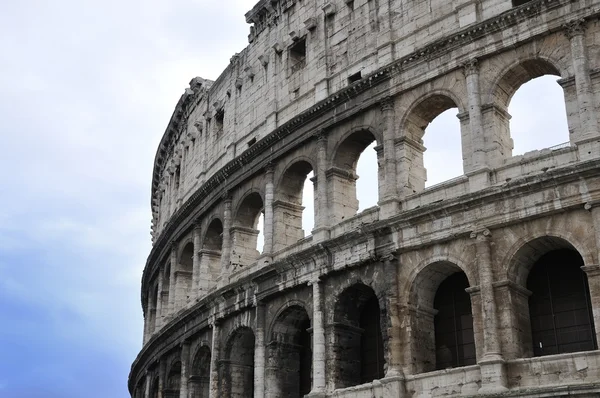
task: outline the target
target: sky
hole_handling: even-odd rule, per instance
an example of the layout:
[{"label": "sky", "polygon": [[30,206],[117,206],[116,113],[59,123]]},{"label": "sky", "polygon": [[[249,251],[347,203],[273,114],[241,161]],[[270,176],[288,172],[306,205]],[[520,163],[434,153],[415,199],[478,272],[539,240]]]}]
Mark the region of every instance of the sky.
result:
[{"label": "sky", "polygon": [[[179,97],[194,75],[215,80],[228,63],[231,56],[245,47],[249,29],[242,15],[253,6],[254,0],[227,0],[227,8],[212,0],[176,0],[169,2],[153,0],[68,0],[46,1],[24,0],[0,5],[0,134],[2,149],[0,160],[0,389],[0,398],[128,398],[127,381],[130,366],[141,347],[143,322],[140,301],[140,278],[150,247],[150,186],[154,153]],[[556,128],[565,115],[561,92],[553,77],[530,83],[538,88],[520,90],[511,102],[512,126],[517,152],[567,141],[566,128]],[[461,174],[457,113],[451,110],[437,118],[426,131],[426,164],[429,169],[429,185]],[[358,187],[361,210],[376,203],[373,173],[374,151],[368,149],[360,162]],[[545,98],[559,98],[553,103],[544,103]]]}]

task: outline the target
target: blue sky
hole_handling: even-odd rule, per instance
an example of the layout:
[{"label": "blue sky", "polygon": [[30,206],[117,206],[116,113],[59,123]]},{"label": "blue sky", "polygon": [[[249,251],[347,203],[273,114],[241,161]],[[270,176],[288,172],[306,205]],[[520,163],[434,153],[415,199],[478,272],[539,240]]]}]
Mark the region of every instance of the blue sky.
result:
[{"label": "blue sky", "polygon": [[[215,79],[234,53],[246,46],[248,30],[243,15],[253,4],[253,0],[227,0],[227,8],[220,2],[205,0],[156,1],[76,0],[41,1],[27,0],[3,3],[0,7],[0,131],[2,142],[0,196],[0,397],[17,398],[128,398],[126,383],[130,365],[141,346],[142,326],[139,288],[142,269],[150,247],[150,184],[153,156],[176,102],[193,76]],[[447,171],[447,151],[461,157],[448,143],[447,125],[459,126],[452,114],[430,135],[430,168]],[[523,130],[549,131],[555,122],[542,118],[536,121],[534,112],[525,104]],[[431,181],[454,177],[430,170]],[[376,200],[368,195],[361,198],[362,208]],[[360,192],[377,192],[368,186]],[[460,166],[449,174],[461,174]]]}]

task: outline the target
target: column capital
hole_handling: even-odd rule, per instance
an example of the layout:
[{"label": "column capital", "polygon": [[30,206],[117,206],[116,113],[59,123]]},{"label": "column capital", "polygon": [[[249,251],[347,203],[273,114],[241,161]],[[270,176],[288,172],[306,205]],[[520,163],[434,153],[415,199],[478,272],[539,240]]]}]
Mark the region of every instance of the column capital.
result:
[{"label": "column capital", "polygon": [[482,228],[484,229],[473,230],[470,234],[470,238],[472,239],[476,239],[479,241],[481,241],[489,239],[492,235],[490,230],[486,228]]},{"label": "column capital", "polygon": [[170,246],[171,252],[172,254],[177,252],[178,245],[177,241],[173,240],[171,240],[169,244]]},{"label": "column capital", "polygon": [[461,65],[463,69],[463,73],[467,76],[479,73],[479,68],[478,61],[476,58],[472,58]]},{"label": "column capital", "polygon": [[577,36],[582,35],[584,34],[586,26],[585,25],[585,20],[583,19],[578,19],[571,21],[563,25],[563,27],[565,30],[565,35],[570,39]]},{"label": "column capital", "polygon": [[327,134],[325,129],[318,129],[313,135],[317,141],[318,142],[326,142],[327,140]]},{"label": "column capital", "polygon": [[275,162],[271,161],[267,161],[269,162],[265,165],[265,173],[268,174],[273,174],[274,172],[275,166]]},{"label": "column capital", "polygon": [[193,224],[193,230],[196,232],[200,232],[200,231],[202,227],[201,222],[200,220],[195,220]]},{"label": "column capital", "polygon": [[586,202],[584,205],[584,209],[588,211],[591,211],[592,209],[600,206],[600,200],[593,200]]},{"label": "column capital", "polygon": [[232,199],[232,195],[230,191],[229,190],[225,190],[222,194],[222,199],[227,205],[227,203],[231,204]]},{"label": "column capital", "polygon": [[394,110],[395,98],[392,96],[388,96],[383,98],[380,102],[381,111],[383,112],[390,111]]},{"label": "column capital", "polygon": [[590,265],[582,266],[581,269],[586,273],[588,277],[600,275],[600,265],[594,264],[595,265]]}]

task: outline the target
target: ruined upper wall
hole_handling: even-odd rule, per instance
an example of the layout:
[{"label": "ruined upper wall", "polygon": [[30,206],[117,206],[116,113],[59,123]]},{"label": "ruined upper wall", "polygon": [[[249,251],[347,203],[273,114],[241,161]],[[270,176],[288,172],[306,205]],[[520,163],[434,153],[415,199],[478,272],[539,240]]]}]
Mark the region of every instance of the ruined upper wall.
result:
[{"label": "ruined upper wall", "polygon": [[297,115],[377,70],[414,53],[428,45],[468,26],[478,23],[512,8],[511,0],[459,0],[450,2],[393,0],[288,0],[274,1],[262,0],[245,16],[250,24],[249,45],[241,52],[232,56],[230,64],[215,82],[195,77],[178,103],[156,155],[152,188],[153,234],[155,239],[171,215],[212,175],[259,140]]}]

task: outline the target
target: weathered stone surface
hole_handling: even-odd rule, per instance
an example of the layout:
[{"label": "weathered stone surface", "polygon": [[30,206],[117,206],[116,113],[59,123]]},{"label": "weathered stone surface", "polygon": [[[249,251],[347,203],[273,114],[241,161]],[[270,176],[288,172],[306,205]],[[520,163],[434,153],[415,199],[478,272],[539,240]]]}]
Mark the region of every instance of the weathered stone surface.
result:
[{"label": "weathered stone surface", "polygon": [[[216,82],[194,78],[179,101],[157,152],[152,181],[153,245],[142,279],[142,305],[145,317],[144,346],[132,366],[128,387],[133,397],[327,397],[600,396],[600,354],[597,349],[600,326],[600,137],[598,122],[600,99],[600,1],[552,0],[460,0],[452,2],[389,0],[262,0],[245,16],[251,25],[248,48],[231,58],[231,63]],[[536,354],[543,346],[530,310],[530,272],[543,257],[561,250],[578,253],[588,310],[576,312],[590,327],[576,331],[589,347]],[[570,143],[513,157],[507,104],[520,85],[543,74],[556,74],[564,91]],[[464,176],[425,189],[427,172],[423,164],[423,129],[445,109],[459,108]],[[357,214],[355,165],[361,152],[375,140],[377,144],[379,205]],[[444,306],[456,296],[440,297],[440,285],[455,273],[464,273],[471,315],[444,325]],[[312,171],[315,191],[315,228],[307,238],[302,231],[302,185]],[[264,213],[264,252],[256,251],[257,220]],[[459,360],[443,342],[451,331],[465,357]],[[552,311],[555,335],[562,320]],[[453,367],[439,366],[450,358]]]}]

